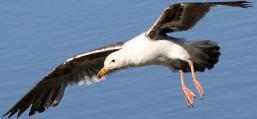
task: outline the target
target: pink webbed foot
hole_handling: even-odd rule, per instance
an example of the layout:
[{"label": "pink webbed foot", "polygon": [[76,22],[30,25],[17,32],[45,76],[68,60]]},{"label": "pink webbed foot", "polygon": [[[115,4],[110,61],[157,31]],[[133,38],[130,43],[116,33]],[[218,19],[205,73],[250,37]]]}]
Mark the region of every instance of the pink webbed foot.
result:
[{"label": "pink webbed foot", "polygon": [[189,89],[188,89],[186,85],[182,85],[182,90],[184,94],[186,101],[188,107],[192,107],[195,99],[195,94]]},{"label": "pink webbed foot", "polygon": [[182,70],[179,70],[182,87],[182,90],[184,94],[187,106],[190,107],[192,107],[194,102],[195,96],[195,95],[191,90],[187,88],[184,78],[184,74]]}]

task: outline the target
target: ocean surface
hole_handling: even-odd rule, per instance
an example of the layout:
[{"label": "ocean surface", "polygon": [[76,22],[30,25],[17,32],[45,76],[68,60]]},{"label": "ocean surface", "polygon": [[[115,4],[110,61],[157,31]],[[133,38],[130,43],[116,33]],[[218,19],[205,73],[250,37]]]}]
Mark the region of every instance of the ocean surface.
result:
[{"label": "ocean surface", "polygon": [[[169,34],[175,37],[179,37],[191,40],[213,40],[219,43],[222,55],[219,62],[214,69],[197,74],[202,85],[207,95],[202,102],[197,96],[194,108],[187,108],[185,102],[184,96],[181,90],[181,86],[178,74],[170,71],[166,68],[158,66],[151,66],[139,68],[132,68],[108,75],[104,81],[90,86],[75,86],[67,88],[64,97],[58,107],[51,108],[43,113],[37,114],[29,118],[38,119],[148,119],[252,119],[257,118],[257,24],[257,7],[247,9],[227,7],[216,7],[190,31]],[[41,79],[57,66],[73,55],[119,41],[126,41],[147,30],[159,16],[163,9],[172,3],[183,1],[178,0],[149,0],[145,1],[139,0],[107,0],[103,1],[89,0],[0,0],[0,7],[0,115],[3,115],[10,108],[28,91]],[[189,73],[186,77],[187,83],[191,89],[195,90],[190,77]],[[28,119],[28,111],[21,116],[21,119]],[[256,0],[249,0],[255,3]],[[183,0],[188,2],[191,0]]]}]

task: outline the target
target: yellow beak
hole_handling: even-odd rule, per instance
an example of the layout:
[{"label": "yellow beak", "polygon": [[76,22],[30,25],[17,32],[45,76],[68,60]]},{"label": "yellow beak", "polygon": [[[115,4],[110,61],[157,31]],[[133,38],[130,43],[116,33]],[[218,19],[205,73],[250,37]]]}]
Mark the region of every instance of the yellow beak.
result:
[{"label": "yellow beak", "polygon": [[100,80],[103,76],[106,76],[104,75],[110,71],[110,68],[103,67],[97,74],[97,76]]}]

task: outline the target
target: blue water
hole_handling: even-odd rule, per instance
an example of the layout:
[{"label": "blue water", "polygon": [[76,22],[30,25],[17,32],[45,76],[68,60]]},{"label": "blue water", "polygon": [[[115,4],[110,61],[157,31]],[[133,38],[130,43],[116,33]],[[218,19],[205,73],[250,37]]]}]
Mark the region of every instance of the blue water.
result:
[{"label": "blue water", "polygon": [[[59,106],[48,110],[31,118],[38,119],[56,119],[61,118],[65,119],[76,118],[101,119],[166,119],[170,118],[191,119],[199,119],[203,118],[214,119],[240,119],[257,118],[257,92],[256,94],[257,86],[257,34],[256,30],[257,26],[257,8],[252,8],[246,9],[222,7],[216,7],[199,24],[190,31],[170,34],[177,37],[181,37],[192,40],[209,39],[216,41],[222,47],[220,60],[214,69],[203,73],[198,73],[199,79],[206,93],[206,97],[202,102],[198,97],[193,108],[188,109],[185,104],[184,98],[181,89],[178,74],[170,72],[167,68],[156,66],[152,66],[126,70],[109,75],[105,81],[89,86],[76,86],[67,88],[65,95]],[[0,114],[3,114],[12,106],[45,75],[58,65],[70,57],[76,54],[115,42],[128,40],[148,29],[157,18],[162,10],[171,3],[178,2],[180,0],[163,0],[159,1],[153,0],[144,1],[136,0],[129,0],[125,1],[113,0],[98,1],[94,0],[43,0],[39,1],[31,0],[1,0],[0,5],[0,80]],[[189,75],[187,75],[187,82],[190,88],[194,89]],[[20,118],[24,119],[28,118],[28,112],[26,112]]]}]

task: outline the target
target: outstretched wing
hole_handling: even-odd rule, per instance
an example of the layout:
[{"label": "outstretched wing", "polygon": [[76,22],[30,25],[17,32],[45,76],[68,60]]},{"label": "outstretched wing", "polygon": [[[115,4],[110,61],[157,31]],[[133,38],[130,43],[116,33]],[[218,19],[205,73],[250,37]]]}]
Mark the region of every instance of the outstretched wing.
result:
[{"label": "outstretched wing", "polygon": [[57,106],[62,98],[64,93],[65,87],[69,85],[83,83],[90,84],[94,82],[98,81],[97,76],[98,71],[103,67],[105,58],[110,54],[122,48],[123,43],[119,42],[119,43],[114,44],[101,48],[88,52],[77,55],[72,58],[68,59],[67,61],[60,65],[55,69],[48,75],[46,76],[33,88],[20,100],[7,112],[4,116],[8,115],[8,118],[18,112],[18,118],[25,110],[31,106],[30,110],[29,115],[33,115],[36,112],[43,112],[46,108]]},{"label": "outstretched wing", "polygon": [[166,35],[166,33],[178,31],[185,31],[191,29],[200,19],[204,17],[211,7],[218,5],[223,5],[227,6],[240,7],[245,8],[254,6],[249,2],[245,1],[232,1],[230,2],[208,2],[188,3],[178,3],[170,6],[164,10],[164,11],[158,19],[150,29],[148,30],[146,35],[150,37],[152,39],[156,38],[156,36],[161,35]]}]

